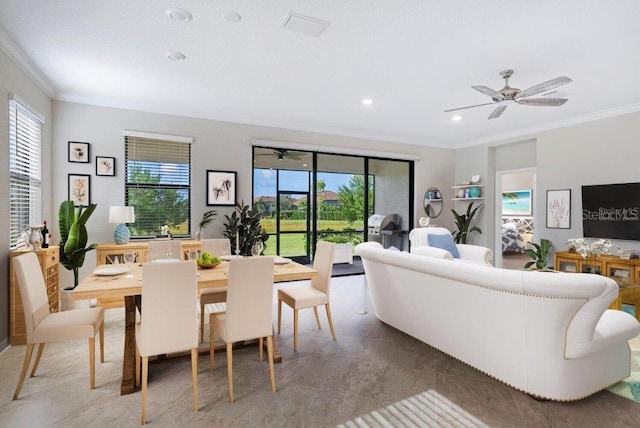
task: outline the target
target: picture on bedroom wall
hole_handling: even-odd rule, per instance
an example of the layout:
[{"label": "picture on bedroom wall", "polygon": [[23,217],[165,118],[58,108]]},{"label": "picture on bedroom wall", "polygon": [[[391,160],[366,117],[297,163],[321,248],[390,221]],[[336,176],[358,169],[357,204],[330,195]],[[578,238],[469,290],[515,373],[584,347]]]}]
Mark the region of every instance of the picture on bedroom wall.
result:
[{"label": "picture on bedroom wall", "polygon": [[564,189],[562,190],[547,190],[546,201],[546,228],[571,229],[571,189]]},{"label": "picture on bedroom wall", "polygon": [[511,191],[502,192],[502,216],[528,216],[532,215],[531,190],[513,190]]},{"label": "picture on bedroom wall", "polygon": [[236,172],[222,171],[215,171],[207,170],[207,206],[234,206],[236,203]]}]

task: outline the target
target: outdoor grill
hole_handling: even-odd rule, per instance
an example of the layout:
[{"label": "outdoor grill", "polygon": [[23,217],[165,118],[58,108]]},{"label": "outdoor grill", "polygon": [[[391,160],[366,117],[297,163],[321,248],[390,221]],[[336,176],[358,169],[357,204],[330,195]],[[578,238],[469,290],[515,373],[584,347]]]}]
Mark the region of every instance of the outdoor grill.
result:
[{"label": "outdoor grill", "polygon": [[383,231],[394,230],[398,229],[400,225],[400,216],[397,214],[384,215],[378,214],[371,215],[368,220],[368,241],[377,241],[384,245],[382,237]]}]

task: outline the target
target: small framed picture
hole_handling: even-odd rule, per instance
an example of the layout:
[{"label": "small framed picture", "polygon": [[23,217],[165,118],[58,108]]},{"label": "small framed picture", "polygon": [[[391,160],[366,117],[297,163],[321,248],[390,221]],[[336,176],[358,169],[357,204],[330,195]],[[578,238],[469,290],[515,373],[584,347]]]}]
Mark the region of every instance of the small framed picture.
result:
[{"label": "small framed picture", "polygon": [[96,156],[96,176],[115,176],[115,157],[110,157]]},{"label": "small framed picture", "polygon": [[571,229],[571,189],[563,189],[561,190],[547,190],[546,201],[546,228],[565,229]]},{"label": "small framed picture", "polygon": [[236,202],[236,179],[237,173],[228,171],[217,171],[207,170],[207,206],[235,206]]},{"label": "small framed picture", "polygon": [[90,143],[70,141],[68,143],[68,162],[83,163],[90,163]]},{"label": "small framed picture", "polygon": [[81,206],[85,207],[89,205],[91,201],[90,194],[90,175],[80,174],[68,174],[68,200],[73,201],[75,206]]}]

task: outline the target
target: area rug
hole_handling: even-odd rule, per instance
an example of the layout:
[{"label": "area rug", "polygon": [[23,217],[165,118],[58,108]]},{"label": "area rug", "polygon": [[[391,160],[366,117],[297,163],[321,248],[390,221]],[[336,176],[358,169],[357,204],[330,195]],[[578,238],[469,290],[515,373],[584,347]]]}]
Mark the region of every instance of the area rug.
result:
[{"label": "area rug", "polygon": [[428,390],[362,416],[337,426],[341,428],[408,427],[489,427],[481,421],[441,395],[433,390]]},{"label": "area rug", "polygon": [[[629,341],[631,349],[631,372],[630,376],[608,388],[608,391],[634,401],[640,403],[640,336]],[[634,307],[635,306],[623,304],[623,311],[635,316]]]}]

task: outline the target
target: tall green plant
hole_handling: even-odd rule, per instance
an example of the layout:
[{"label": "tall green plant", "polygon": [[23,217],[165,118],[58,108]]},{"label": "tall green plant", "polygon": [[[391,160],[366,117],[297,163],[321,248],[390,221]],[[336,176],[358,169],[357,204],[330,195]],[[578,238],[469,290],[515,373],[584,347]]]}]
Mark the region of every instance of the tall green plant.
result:
[{"label": "tall green plant", "polygon": [[473,207],[473,202],[471,202],[467,208],[466,214],[458,214],[453,208],[451,210],[455,218],[455,223],[458,230],[453,233],[453,237],[456,243],[466,244],[471,233],[474,232],[482,233],[481,229],[476,226],[471,227],[471,223],[475,214],[484,204],[481,204],[474,208]]},{"label": "tall green plant", "polygon": [[86,252],[92,250],[97,247],[97,243],[92,244],[87,247],[88,235],[86,227],[86,222],[97,206],[96,204],[90,204],[84,211],[81,206],[75,207],[73,201],[63,201],[60,206],[58,222],[59,222],[60,244],[60,263],[67,269],[73,271],[74,277],[74,284],[73,288],[77,287],[79,280],[78,273],[84,262]]},{"label": "tall green plant", "polygon": [[524,269],[527,269],[535,265],[537,269],[545,269],[547,266],[547,261],[550,250],[552,246],[551,241],[545,239],[541,239],[539,245],[532,242],[531,244],[536,250],[530,249],[525,250],[525,254],[530,257],[533,261],[528,262],[524,265]]},{"label": "tall green plant", "polygon": [[[240,255],[250,256],[252,247],[256,242],[261,241],[265,243],[269,237],[260,223],[260,213],[256,210],[251,210],[249,206],[237,203],[234,211],[230,216],[225,214],[226,223],[224,224],[225,228],[223,235],[230,240],[233,252],[238,247]],[[239,242],[236,247],[236,236]]]}]

